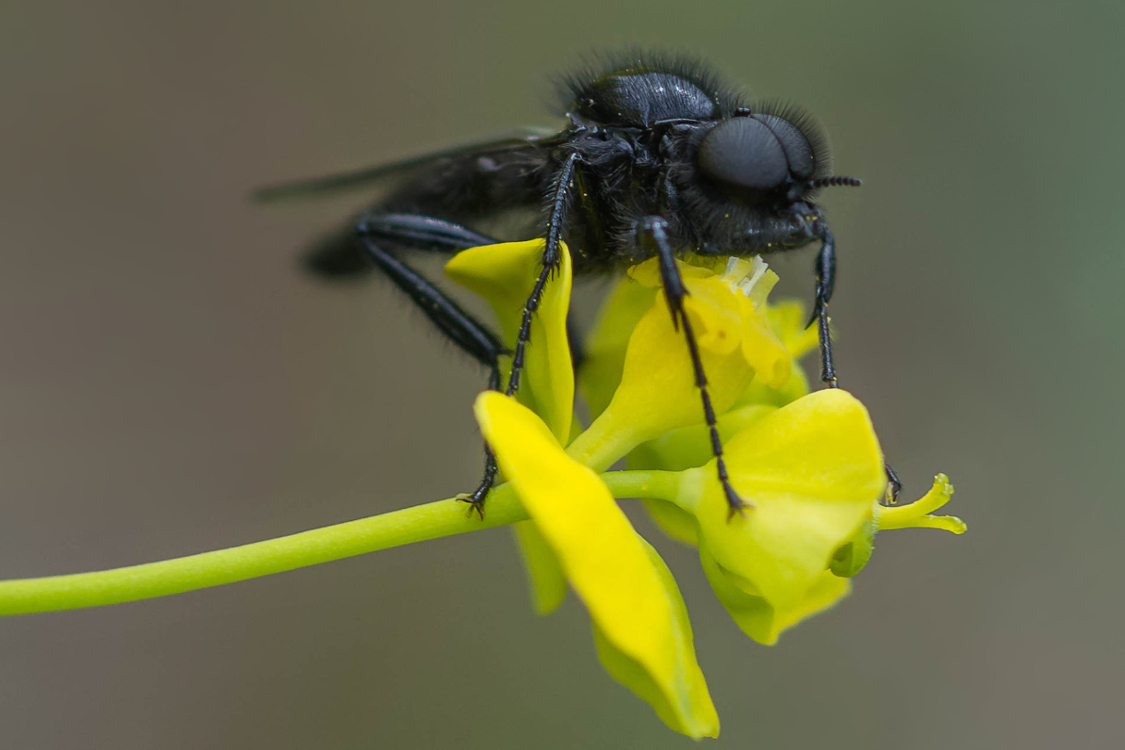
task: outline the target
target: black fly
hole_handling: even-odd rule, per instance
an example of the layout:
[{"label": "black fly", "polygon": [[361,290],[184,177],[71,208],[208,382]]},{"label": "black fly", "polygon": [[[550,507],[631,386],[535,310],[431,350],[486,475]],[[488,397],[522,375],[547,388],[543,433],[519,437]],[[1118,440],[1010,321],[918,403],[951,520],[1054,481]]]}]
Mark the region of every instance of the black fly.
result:
[{"label": "black fly", "polygon": [[[838,386],[829,337],[827,306],[832,295],[836,263],[833,236],[814,196],[820,187],[860,185],[859,179],[831,175],[826,137],[808,116],[788,105],[746,103],[699,62],[664,56],[626,54],[563,80],[567,125],[559,134],[512,137],[355,172],[263,189],[257,196],[265,200],[391,180],[388,195],[357,218],[353,229],[329,237],[307,256],[306,267],[324,277],[349,277],[376,267],[409,296],[447,338],[491,370],[490,388],[501,389],[497,359],[506,352],[498,337],[390,250],[405,249],[451,252],[501,241],[487,234],[507,224],[515,240],[537,235],[546,239],[540,276],[526,303],[505,393],[517,392],[532,320],[544,287],[559,262],[559,242],[564,239],[572,250],[575,274],[589,274],[623,268],[654,256],[659,259],[664,291],[676,325],[682,330],[690,353],[721,481],[732,513],[745,506],[729,482],[704,373],[692,329],[681,303],[686,293],[674,259],[685,252],[740,256],[791,250],[819,241],[813,321],[818,322],[822,380],[830,387]],[[480,513],[496,473],[495,460],[487,449],[486,473],[477,489],[462,498]],[[893,492],[898,480],[889,472]]]}]

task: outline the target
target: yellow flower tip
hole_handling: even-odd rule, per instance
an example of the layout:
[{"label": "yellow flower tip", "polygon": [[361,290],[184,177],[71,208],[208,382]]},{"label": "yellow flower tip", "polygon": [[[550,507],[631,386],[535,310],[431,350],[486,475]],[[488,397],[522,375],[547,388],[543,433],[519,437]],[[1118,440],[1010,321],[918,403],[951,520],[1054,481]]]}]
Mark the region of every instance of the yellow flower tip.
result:
[{"label": "yellow flower tip", "polygon": [[958,535],[965,533],[967,530],[967,524],[959,518],[954,516],[926,516],[926,524],[920,524],[920,527],[942,529]]},{"label": "yellow flower tip", "polygon": [[875,506],[875,513],[879,530],[910,528],[933,528],[946,530],[956,534],[963,534],[967,529],[967,525],[959,518],[952,516],[934,516],[932,512],[946,505],[952,496],[954,489],[947,475],[940,473],[935,476],[932,488],[916,502],[895,507]]},{"label": "yellow flower tip", "polygon": [[938,488],[940,485],[940,493],[944,495],[946,503],[948,501],[955,490],[947,475],[943,473],[939,473],[935,475],[934,482],[934,488]]}]

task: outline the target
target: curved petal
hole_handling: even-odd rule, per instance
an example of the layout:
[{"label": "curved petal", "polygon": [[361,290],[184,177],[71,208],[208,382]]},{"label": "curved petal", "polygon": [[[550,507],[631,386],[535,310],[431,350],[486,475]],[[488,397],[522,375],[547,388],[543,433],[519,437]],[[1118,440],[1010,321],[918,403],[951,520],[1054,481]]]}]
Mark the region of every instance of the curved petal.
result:
[{"label": "curved petal", "polygon": [[797,360],[817,347],[818,337],[816,327],[806,327],[807,314],[803,305],[795,300],[782,300],[767,306],[766,313],[774,333],[788,351],[792,364],[789,378],[780,386],[770,384],[763,378],[756,379],[738,399],[737,405],[758,404],[771,404],[775,406],[783,406],[809,393],[808,378]]},{"label": "curved petal", "polygon": [[630,277],[625,276],[620,279],[602,307],[598,320],[584,343],[585,358],[579,374],[580,384],[592,417],[597,418],[609,403],[621,379],[627,343],[638,321],[653,304],[657,293],[656,289],[639,284]]},{"label": "curved petal", "polygon": [[760,375],[762,380],[772,389],[779,389],[789,381],[793,365],[792,358],[789,352],[775,333],[768,319],[751,306],[750,301],[746,300],[743,304],[743,312],[741,316],[741,349],[746,360]]},{"label": "curved petal", "polygon": [[[561,442],[569,440],[573,413],[575,385],[566,325],[572,282],[571,255],[565,243],[559,243],[562,259],[559,271],[546,285],[539,308],[533,316],[520,399],[543,417]],[[487,299],[499,319],[504,342],[510,348],[514,347],[525,303],[535,284],[541,265],[544,239],[470,248],[454,256],[445,266],[449,278]]]},{"label": "curved petal", "polygon": [[754,506],[728,520],[726,500],[714,476],[713,464],[684,473],[686,491],[690,492],[694,482],[699,500],[696,510],[701,542],[722,568],[746,582],[779,612],[799,608],[840,547],[850,540],[870,516],[886,485],[881,453],[865,407],[851,395],[837,388],[815,392],[754,422],[727,443],[726,454],[733,487]]},{"label": "curved petal", "polygon": [[[874,517],[864,521],[852,538],[840,546],[835,553],[829,567],[832,573],[836,576],[844,578],[852,578],[866,566],[873,552],[875,528]],[[881,506],[875,505],[876,509]]]},{"label": "curved petal", "polygon": [[[757,373],[775,390],[789,382],[793,362],[766,315],[766,296],[778,278],[758,257],[753,260],[729,258],[721,275],[707,268],[676,261],[688,292],[682,304],[698,345],[698,354],[706,375],[711,409],[721,416],[744,394]],[[674,429],[703,422],[703,409],[690,395],[697,393],[695,370],[686,339],[674,322],[665,295],[657,294],[653,305],[639,318],[626,347],[619,382],[611,400],[586,432],[571,444],[569,454],[597,470],[603,470],[638,445]],[[643,287],[657,287],[661,281],[657,261],[652,258],[630,269],[628,275]]]},{"label": "curved petal", "polygon": [[753,592],[753,587],[721,567],[705,547],[700,550],[702,566],[716,595],[740,628],[752,639],[764,645],[774,645],[783,631],[814,615],[831,607],[850,593],[851,585],[848,579],[835,576],[829,571],[823,571],[815,578],[802,600],[784,609],[773,606],[767,599]]},{"label": "curved petal", "polygon": [[809,382],[804,370],[797,361],[793,359],[789,379],[779,388],[770,387],[764,380],[754,380],[737,400],[736,407],[754,404],[767,404],[779,407],[788,404],[809,393]]},{"label": "curved petal", "polygon": [[595,643],[599,659],[608,673],[651,705],[662,720],[670,727],[684,734],[697,738],[719,736],[719,719],[709,694],[705,679],[695,659],[693,645],[693,635],[685,604],[671,572],[654,548],[638,536],[660,578],[672,607],[677,661],[683,665],[685,670],[682,680],[686,688],[679,697],[686,700],[686,706],[677,706],[670,702],[668,692],[662,689],[636,661],[614,646],[598,626],[594,624]]},{"label": "curved petal", "polygon": [[559,559],[571,585],[585,603],[602,638],[622,659],[610,659],[612,674],[651,703],[672,728],[701,737],[718,731],[714,711],[697,664],[680,599],[662,565],[658,566],[601,479],[593,471],[568,457],[544,423],[531,411],[498,393],[485,391],[476,401],[475,412],[482,430],[527,511]]},{"label": "curved petal", "polygon": [[546,615],[558,608],[566,597],[567,583],[560,562],[533,521],[522,521],[513,527],[523,563],[528,574],[534,610],[538,615]]},{"label": "curved petal", "polygon": [[[701,466],[714,459],[709,430],[705,424],[697,424],[668,431],[658,438],[640,445],[629,455],[628,464],[629,469],[655,469],[677,471]],[[755,421],[777,409],[768,404],[753,404],[732,409],[718,418],[717,427],[724,444]]]},{"label": "curved petal", "polygon": [[[653,469],[675,471],[701,466],[713,459],[713,449],[711,445],[709,431],[705,425],[695,425],[670,431],[658,438],[638,446],[628,455],[627,462],[628,469]],[[661,530],[672,538],[692,546],[698,544],[695,516],[665,500],[647,499],[643,502],[652,519]],[[717,424],[721,439],[725,442],[755,420],[774,410],[772,406],[759,404],[733,409],[720,417]]]},{"label": "curved petal", "polygon": [[806,326],[808,315],[803,304],[795,300],[779,300],[768,307],[767,314],[774,331],[794,359],[800,358],[818,346],[818,334],[816,326]]},{"label": "curved petal", "polygon": [[643,499],[642,501],[653,522],[669,537],[684,544],[694,547],[698,544],[697,524],[694,516],[671,502],[659,499]]},{"label": "curved petal", "polygon": [[743,295],[732,290],[729,284],[715,276],[701,279],[684,279],[689,293],[683,300],[684,308],[692,319],[692,325],[700,348],[720,354],[728,354],[739,347],[744,320],[743,313],[747,306],[753,308]]},{"label": "curved petal", "polygon": [[[587,430],[569,446],[571,456],[596,470],[604,470],[641,443],[655,438],[672,429],[703,422],[703,414],[688,348],[681,332],[676,331],[663,296],[640,318],[631,336],[625,353],[621,380],[609,404]],[[708,379],[709,390],[714,410],[718,413],[726,411],[754,378],[754,371],[748,367],[739,350],[722,355],[701,347],[700,354]]]},{"label": "curved petal", "polygon": [[[640,319],[654,302],[659,282],[658,270],[652,262],[637,267],[618,281],[602,306],[598,319],[584,345],[585,360],[579,374],[579,383],[592,417],[596,418],[607,406],[621,380],[626,348],[631,333]],[[792,362],[792,371],[788,380],[778,388],[771,387],[764,379],[755,379],[737,401],[737,405],[762,404],[782,406],[809,393],[808,379],[796,360],[816,348],[818,342],[816,328],[803,325],[808,317],[803,304],[795,300],[781,300],[766,306],[766,314],[774,333],[788,352]],[[651,285],[642,284],[635,276]]]}]

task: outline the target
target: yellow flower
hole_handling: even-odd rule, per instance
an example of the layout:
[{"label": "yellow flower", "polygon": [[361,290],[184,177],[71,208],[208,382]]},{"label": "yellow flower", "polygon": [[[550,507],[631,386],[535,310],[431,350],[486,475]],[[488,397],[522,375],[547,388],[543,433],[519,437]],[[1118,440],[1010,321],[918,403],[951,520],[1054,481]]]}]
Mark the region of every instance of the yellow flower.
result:
[{"label": "yellow flower", "polygon": [[[803,311],[796,303],[768,304],[765,298],[777,279],[761,260],[732,260],[709,267],[706,259],[679,264],[688,292],[684,307],[698,339],[733,486],[753,507],[730,518],[715,467],[686,343],[673,326],[653,260],[633,268],[611,296],[590,340],[581,385],[594,420],[584,431],[573,416],[574,382],[565,325],[571,281],[569,251],[563,246],[564,266],[549,285],[533,329],[522,404],[491,391],[479,396],[475,409],[479,425],[531,520],[520,525],[518,538],[532,578],[537,610],[547,612],[560,603],[568,582],[591,612],[598,655],[608,672],[651,704],[668,726],[694,737],[717,735],[719,723],[694,653],[686,609],[671,574],[654,550],[635,532],[613,498],[642,496],[661,527],[682,541],[698,546],[702,566],[715,592],[740,628],[756,641],[771,645],[786,628],[835,604],[850,591],[850,579],[868,562],[877,530],[916,526],[965,531],[959,519],[931,515],[953,492],[942,474],[925,498],[893,509],[879,505],[886,486],[882,453],[865,407],[849,393],[836,389],[808,393],[807,377],[792,360],[816,346],[816,334],[803,328]],[[509,343],[513,343],[523,302],[537,272],[542,241],[469,249],[449,262],[449,275],[490,299]],[[616,461],[627,457],[631,472],[606,472]]]},{"label": "yellow flower", "polygon": [[829,389],[810,394],[751,423],[728,442],[725,448],[732,480],[743,498],[754,504],[754,511],[726,520],[722,489],[712,480],[712,464],[683,472],[678,501],[695,515],[701,560],[714,589],[743,630],[760,643],[774,643],[783,629],[841,599],[849,590],[847,579],[836,577],[828,568],[837,551],[851,540],[870,517],[886,486],[881,453],[865,408],[848,392]]}]

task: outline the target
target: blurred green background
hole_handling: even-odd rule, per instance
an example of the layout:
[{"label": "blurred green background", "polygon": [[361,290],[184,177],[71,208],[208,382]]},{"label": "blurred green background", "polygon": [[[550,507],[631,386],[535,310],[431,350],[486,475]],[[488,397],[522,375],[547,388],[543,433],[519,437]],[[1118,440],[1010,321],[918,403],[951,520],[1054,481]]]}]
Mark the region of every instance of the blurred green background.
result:
[{"label": "blurred green background", "polygon": [[[246,200],[258,184],[379,162],[520,124],[551,124],[547,79],[590,49],[639,42],[696,51],[756,96],[781,96],[810,108],[829,128],[840,173],[864,177],[863,189],[827,193],[842,260],[834,315],[843,383],[864,400],[912,500],[943,470],[959,490],[948,510],[970,522],[966,537],[917,530],[884,535],[852,598],[764,649],[743,638],[709,590],[693,552],[651,535],[678,576],[693,618],[699,657],[724,724],[717,748],[1109,748],[1125,746],[1121,481],[1122,423],[1123,220],[1125,8],[1120,2],[642,2],[413,2],[4,3],[0,8],[0,347],[0,577],[34,576],[124,565],[237,544],[452,495],[476,482],[481,453],[469,406],[484,374],[452,351],[381,281],[332,290],[300,277],[294,261],[303,242],[347,217],[364,198],[263,209]],[[165,600],[0,621],[0,730],[7,748],[651,748],[688,746],[596,664],[587,617],[574,598],[547,620],[532,615],[518,558],[505,530],[468,535]],[[813,250],[776,261],[787,291],[808,296]]]}]

